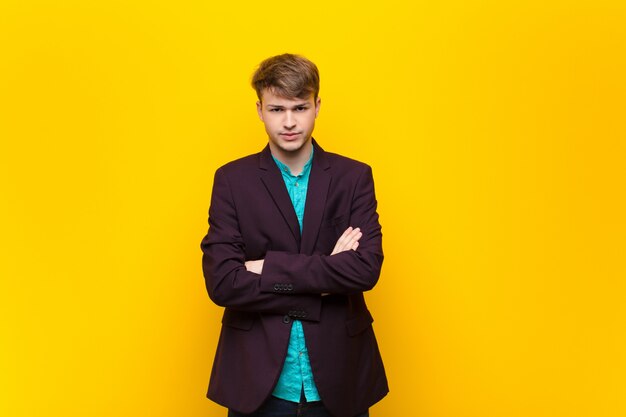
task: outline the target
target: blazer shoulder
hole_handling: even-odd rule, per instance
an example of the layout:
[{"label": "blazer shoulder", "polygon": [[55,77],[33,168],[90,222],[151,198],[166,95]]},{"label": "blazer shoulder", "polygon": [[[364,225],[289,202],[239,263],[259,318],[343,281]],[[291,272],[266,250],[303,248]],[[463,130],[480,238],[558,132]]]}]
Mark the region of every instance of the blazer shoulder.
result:
[{"label": "blazer shoulder", "polygon": [[222,172],[228,175],[240,175],[246,172],[256,169],[259,165],[259,161],[260,153],[248,155],[229,162],[219,167],[216,171]]},{"label": "blazer shoulder", "polygon": [[371,166],[367,163],[350,158],[345,156],[330,152],[326,152],[326,156],[329,162],[329,165],[334,169],[341,172],[352,172],[357,174],[361,174],[365,171],[371,171]]}]

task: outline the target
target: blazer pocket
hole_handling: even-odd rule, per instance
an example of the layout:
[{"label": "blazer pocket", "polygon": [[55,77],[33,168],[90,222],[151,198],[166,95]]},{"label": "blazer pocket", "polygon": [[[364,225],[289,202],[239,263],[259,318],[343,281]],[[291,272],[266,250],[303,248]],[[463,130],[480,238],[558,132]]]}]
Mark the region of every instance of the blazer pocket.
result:
[{"label": "blazer pocket", "polygon": [[367,309],[361,314],[346,321],[346,325],[347,331],[348,336],[355,336],[360,333],[364,331],[370,327],[374,320],[371,314]]},{"label": "blazer pocket", "polygon": [[256,315],[250,313],[238,311],[226,308],[223,315],[222,320],[222,324],[230,327],[242,330],[250,330],[254,322]]}]

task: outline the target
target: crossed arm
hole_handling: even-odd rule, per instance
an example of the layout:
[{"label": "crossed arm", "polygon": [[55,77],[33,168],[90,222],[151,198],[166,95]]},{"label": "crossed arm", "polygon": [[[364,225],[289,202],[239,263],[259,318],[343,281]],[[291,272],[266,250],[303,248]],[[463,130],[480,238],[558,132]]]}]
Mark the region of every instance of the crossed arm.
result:
[{"label": "crossed arm", "polygon": [[[330,256],[349,250],[357,250],[359,243],[359,239],[363,236],[359,228],[348,227],[340,237],[337,242]],[[264,259],[258,260],[250,260],[245,262],[246,271],[261,275],[263,269]]]}]

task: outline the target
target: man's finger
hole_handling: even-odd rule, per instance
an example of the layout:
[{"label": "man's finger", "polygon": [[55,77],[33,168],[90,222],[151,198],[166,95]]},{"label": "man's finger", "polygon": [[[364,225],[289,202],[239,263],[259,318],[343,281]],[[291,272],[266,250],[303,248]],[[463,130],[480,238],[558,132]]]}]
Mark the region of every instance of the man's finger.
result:
[{"label": "man's finger", "polygon": [[360,233],[361,235],[359,227],[351,230],[347,233],[344,232],[344,236],[343,234],[338,241],[338,245],[342,250],[346,250],[351,247],[355,240],[356,239],[357,241],[360,237]]},{"label": "man's finger", "polygon": [[341,236],[338,240],[331,254],[332,255],[348,250],[351,250],[356,242],[363,236],[359,228],[348,227]]}]

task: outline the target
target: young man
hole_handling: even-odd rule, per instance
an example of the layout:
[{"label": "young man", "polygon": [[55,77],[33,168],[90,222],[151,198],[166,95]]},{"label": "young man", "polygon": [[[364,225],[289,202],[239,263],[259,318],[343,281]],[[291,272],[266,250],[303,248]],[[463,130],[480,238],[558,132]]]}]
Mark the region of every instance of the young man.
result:
[{"label": "young man", "polygon": [[204,276],[209,296],[216,304],[225,307],[220,338],[214,362],[207,397],[229,408],[229,417],[254,416],[366,417],[369,407],[385,396],[388,390],[385,372],[371,324],[373,320],[365,304],[363,292],[373,288],[379,277],[383,256],[372,173],[367,165],[323,150],[311,136],[320,107],[318,70],[312,62],[301,56],[285,54],[263,60],[253,77],[252,84],[258,95],[257,110],[270,141],[261,152],[226,164],[216,171],[209,215],[209,230],[202,242]]}]

